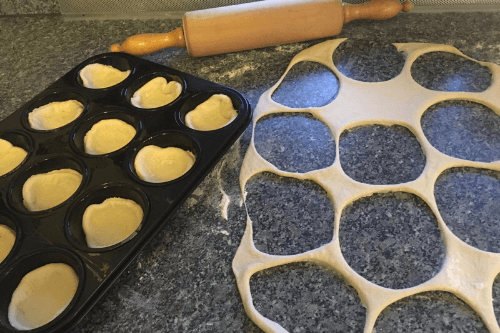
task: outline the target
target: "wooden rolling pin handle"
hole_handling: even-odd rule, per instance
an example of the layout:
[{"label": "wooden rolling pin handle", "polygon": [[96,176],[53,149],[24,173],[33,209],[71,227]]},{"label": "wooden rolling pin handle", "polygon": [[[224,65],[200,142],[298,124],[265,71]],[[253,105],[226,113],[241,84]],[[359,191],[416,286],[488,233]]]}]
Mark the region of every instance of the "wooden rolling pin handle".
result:
[{"label": "wooden rolling pin handle", "polygon": [[396,0],[375,0],[364,4],[354,5],[344,4],[343,7],[344,15],[343,24],[347,23],[353,20],[360,19],[383,20],[391,18],[395,16],[401,11],[408,12],[414,7],[408,0],[402,4]]},{"label": "wooden rolling pin handle", "polygon": [[112,52],[123,52],[135,55],[143,55],[153,53],[169,47],[185,47],[186,45],[183,30],[182,28],[178,28],[170,32],[158,34],[140,34],[132,36],[125,40],[121,45],[113,44],[110,48]]}]

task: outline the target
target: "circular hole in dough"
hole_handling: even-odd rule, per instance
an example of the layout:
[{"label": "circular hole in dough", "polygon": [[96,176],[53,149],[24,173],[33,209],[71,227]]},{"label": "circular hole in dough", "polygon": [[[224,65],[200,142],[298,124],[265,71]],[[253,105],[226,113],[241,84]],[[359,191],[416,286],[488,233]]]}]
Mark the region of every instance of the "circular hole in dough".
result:
[{"label": "circular hole in dough", "polygon": [[135,128],[129,124],[119,119],[106,119],[100,121],[93,125],[91,129],[85,134],[84,141],[85,153],[93,155],[100,155],[110,153],[119,149],[125,146],[133,139],[136,134]]},{"label": "circular hole in dough", "polygon": [[27,179],[27,180],[23,186],[22,192],[24,206],[30,211],[40,211],[49,209],[62,203],[74,194],[82,182],[82,175],[78,172],[72,169],[61,169],[48,172],[49,173],[36,174]]},{"label": "circular hole in dough", "polygon": [[42,326],[50,322],[65,310],[75,296],[79,281],[78,277],[73,268],[66,264],[62,263],[51,263],[38,268],[25,275],[12,295],[8,310],[8,318],[11,325],[18,330],[31,330]]},{"label": "circular hole in dough", "polygon": [[111,246],[119,243],[125,240],[134,234],[142,221],[144,214],[141,206],[132,200],[114,197],[106,199],[100,204],[94,204],[87,207],[83,215],[82,223],[88,246],[92,248],[102,248]]},{"label": "circular hole in dough", "polygon": [[8,227],[4,225],[0,225],[0,263],[2,263],[8,255],[12,249],[14,245],[16,237],[16,233]]},{"label": "circular hole in dough", "polygon": [[111,66],[96,63],[94,64],[90,64],[86,66],[81,70],[79,74],[82,81],[84,87],[94,89],[101,89],[110,87],[115,85],[121,82],[127,78],[132,71],[128,70],[123,72]]},{"label": "circular hole in dough", "polygon": [[221,94],[216,94],[211,96],[208,100],[200,104],[193,110],[187,113],[185,118],[185,122],[187,126],[193,129],[203,131],[209,131],[219,129],[229,124],[237,117],[238,113],[234,108],[231,100],[228,96]]},{"label": "circular hole in dough", "polygon": [[34,109],[28,114],[28,120],[31,127],[36,130],[51,130],[59,128],[70,123],[79,117],[83,111],[84,108],[83,104],[76,100],[66,100],[68,101],[57,102],[53,102]]},{"label": "circular hole in dough", "polygon": [[139,108],[157,108],[168,104],[175,100],[182,92],[182,85],[176,81],[172,81],[168,82],[164,77],[156,77],[145,84],[134,93],[131,99],[131,104]]},{"label": "circular hole in dough", "polygon": [[10,142],[0,138],[0,177],[6,174],[14,169],[23,162],[27,155],[27,152],[23,149],[19,147],[13,146]]},{"label": "circular hole in dough", "polygon": [[176,147],[172,147],[162,148],[154,145],[150,145],[141,149],[136,156],[134,163],[135,170],[139,178],[147,182],[156,183],[160,183],[170,181],[180,177],[190,170],[195,161],[195,157],[193,153]]}]

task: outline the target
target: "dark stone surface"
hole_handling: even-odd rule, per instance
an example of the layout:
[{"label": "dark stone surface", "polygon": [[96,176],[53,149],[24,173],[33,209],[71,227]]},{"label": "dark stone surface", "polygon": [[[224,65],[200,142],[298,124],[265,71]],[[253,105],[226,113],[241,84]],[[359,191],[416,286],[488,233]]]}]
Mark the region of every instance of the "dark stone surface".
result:
[{"label": "dark stone surface", "polygon": [[22,15],[31,14],[29,15],[38,14],[60,14],[60,9],[59,4],[57,0],[21,0],[23,1],[15,0],[0,0],[0,16],[5,15]]},{"label": "dark stone surface", "polygon": [[452,294],[447,292],[425,292],[409,297],[405,298],[387,307],[381,314],[375,325],[374,333],[407,333],[411,332],[415,333],[434,332],[452,332],[463,333],[482,332],[487,333],[488,331],[481,319],[467,304]]},{"label": "dark stone surface", "polygon": [[491,71],[487,68],[475,62],[454,54],[443,52],[431,52],[420,56],[413,63],[411,69],[412,76],[417,83],[428,89],[442,91],[456,91],[479,92],[486,90],[491,85]]},{"label": "dark stone surface", "polygon": [[474,161],[491,162],[500,160],[500,116],[494,112],[487,106],[473,102],[461,100],[454,100],[437,103],[426,110],[421,119],[422,128],[429,142],[437,149],[443,153],[455,157]]},{"label": "dark stone surface", "polygon": [[[233,150],[187,200],[169,226],[159,233],[76,328],[74,333],[91,332],[261,332],[245,315],[231,267],[231,263],[245,228],[246,215],[244,208],[239,206],[238,169],[251,136],[248,129]],[[106,52],[110,45],[135,34],[171,31],[181,25],[180,20],[84,21],[63,21],[61,17],[32,17],[0,18],[0,120],[12,113],[80,62],[96,54]],[[357,21],[347,24],[338,37],[355,38],[366,44],[368,40],[374,40],[385,48],[391,42],[423,42],[453,45],[469,56],[479,60],[500,64],[498,48],[500,25],[500,13],[402,14],[388,21]],[[255,108],[260,95],[277,82],[296,53],[325,39],[202,58],[191,58],[184,49],[175,48],[154,53],[143,58],[240,90]],[[436,312],[442,320],[433,321],[414,304],[408,310],[393,308],[379,317],[381,323],[396,321],[413,325],[407,332],[449,331],[450,324],[444,318],[453,318],[454,331],[471,331],[470,318],[476,314],[468,307],[463,307],[461,301],[444,293],[436,293],[436,303],[442,301],[462,309],[447,317],[443,312]],[[336,276],[318,268],[298,274],[287,266],[275,281],[288,281],[286,275],[295,274],[292,288],[297,295],[308,294],[320,305],[323,291],[319,286],[309,287],[309,281],[335,280]],[[300,302],[286,304],[286,313],[292,314],[301,331],[331,332],[325,323],[321,328],[304,326],[328,322],[329,312],[321,318],[310,319],[311,312],[302,310],[308,305]],[[395,72],[383,57],[378,61],[371,61],[365,75],[380,80],[393,76]],[[219,167],[222,172],[222,187],[231,198],[227,221],[221,218],[219,210],[221,196],[218,177]],[[270,299],[279,293],[284,297],[292,297],[278,290],[283,282],[267,284],[265,289],[252,282],[252,287],[265,298]],[[294,247],[289,230],[282,235],[274,233],[271,240],[261,240],[263,244],[283,244],[284,248]],[[440,262],[440,251],[423,251],[419,263]],[[351,297],[346,288],[332,288],[328,290],[329,297],[341,300]],[[391,281],[404,284],[409,270],[391,271]],[[430,264],[424,275],[416,275],[407,281],[422,281],[436,266]],[[355,322],[345,321],[346,327],[359,327],[362,317],[356,309]],[[261,193],[263,201],[280,200],[279,193]],[[355,242],[369,243],[375,235],[357,235]],[[405,254],[387,262],[395,266],[408,259]],[[363,62],[346,59],[346,64],[356,62],[356,71],[363,72]],[[332,232],[325,228],[326,237],[315,245],[331,239]],[[321,218],[327,217],[332,211],[325,208]],[[297,187],[297,193],[305,193],[306,187]],[[483,115],[469,120],[482,122]],[[287,98],[291,104],[297,96],[292,95]],[[422,215],[417,209],[414,218]],[[369,213],[361,208],[360,215]],[[453,218],[459,217],[450,209]],[[304,155],[310,157],[314,149]],[[318,313],[325,313],[319,305]],[[305,167],[298,162],[296,168]],[[419,303],[413,299],[410,304]]]},{"label": "dark stone surface", "polygon": [[294,113],[292,114],[284,114],[280,116],[267,116],[260,119],[255,128],[254,142],[257,150],[262,157],[283,171],[304,173],[310,171],[328,167],[334,163],[336,154],[335,145],[335,141],[328,127],[309,113]]},{"label": "dark stone surface", "polygon": [[248,193],[246,200],[249,215],[253,222],[253,234],[255,247],[266,253],[281,255],[297,254],[311,250],[328,243],[332,240],[334,227],[334,213],[333,206],[325,190],[314,182],[300,180],[293,178],[280,177],[271,173],[263,173],[255,176],[249,180],[245,189]]},{"label": "dark stone surface", "polygon": [[412,194],[400,192],[395,193],[375,194],[370,197],[362,198],[345,208],[342,214],[340,222],[339,239],[342,253],[348,264],[363,277],[372,282],[387,288],[400,289],[415,286],[432,278],[440,270],[445,254],[445,246],[434,215],[427,205],[418,197]]},{"label": "dark stone surface", "polygon": [[251,277],[250,283],[253,299],[256,309],[262,314],[278,323],[290,332],[298,333],[313,332],[363,332],[366,310],[362,305],[355,289],[343,280],[341,276],[328,268],[314,263],[307,262],[305,263],[295,263],[269,269],[260,272]]},{"label": "dark stone surface", "polygon": [[373,125],[353,128],[341,134],[339,151],[342,168],[347,175],[357,181],[370,184],[395,184],[407,182],[417,179],[424,169],[426,159],[419,142],[413,134],[407,128],[397,125],[391,126]]}]

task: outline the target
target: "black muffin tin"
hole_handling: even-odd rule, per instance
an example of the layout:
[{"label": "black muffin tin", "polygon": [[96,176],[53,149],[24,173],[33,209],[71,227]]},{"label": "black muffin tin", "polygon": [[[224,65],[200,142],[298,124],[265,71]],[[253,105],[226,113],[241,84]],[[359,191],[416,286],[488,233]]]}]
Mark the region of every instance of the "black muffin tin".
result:
[{"label": "black muffin tin", "polygon": [[[157,232],[170,221],[176,211],[247,127],[251,119],[250,103],[237,91],[173,69],[122,53],[107,53],[90,58],[77,66],[0,123],[0,137],[28,151],[26,159],[14,170],[0,178],[0,223],[16,231],[15,247],[0,265],[0,332],[18,332],[9,323],[7,315],[12,294],[22,278],[32,270],[49,263],[57,262],[69,264],[79,276],[78,290],[70,305],[53,322],[29,332],[67,332],[82,319]],[[100,249],[92,249],[87,246],[81,223],[83,212],[88,205],[101,202],[110,197],[120,197],[133,200],[141,206],[144,212],[144,218],[136,233],[120,244]],[[28,212],[24,206],[21,193],[24,182],[32,175],[62,168],[72,168],[84,176],[81,185],[73,196],[63,203],[51,209],[39,212]],[[133,162],[138,150],[149,144],[165,147],[172,146],[191,151],[196,157],[196,162],[186,174],[173,181],[157,184],[148,183],[139,179],[134,170]],[[95,122],[109,118],[116,118],[130,123],[138,133],[131,142],[120,150],[104,155],[88,155],[83,150],[83,137]],[[189,129],[184,123],[185,114],[217,92],[229,96],[239,116],[225,128],[205,132]],[[27,120],[28,114],[35,108],[51,102],[75,99],[84,104],[84,110],[78,119],[63,127],[48,131],[32,130]],[[158,76],[179,82],[183,88],[181,95],[169,105],[152,109],[139,109],[129,103],[134,92],[149,80]],[[107,64],[121,70],[131,70],[131,74],[121,83],[105,89],[90,89],[83,87],[79,75],[81,68],[92,63]]]}]

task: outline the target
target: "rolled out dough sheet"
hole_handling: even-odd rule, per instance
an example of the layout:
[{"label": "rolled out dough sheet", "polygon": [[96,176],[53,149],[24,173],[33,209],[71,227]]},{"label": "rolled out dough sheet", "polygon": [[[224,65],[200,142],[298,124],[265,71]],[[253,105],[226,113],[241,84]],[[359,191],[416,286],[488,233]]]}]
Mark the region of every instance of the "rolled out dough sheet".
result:
[{"label": "rolled out dough sheet", "polygon": [[154,183],[160,183],[170,181],[180,177],[190,170],[195,161],[195,157],[193,153],[176,147],[171,147],[163,148],[153,145],[142,148],[136,156],[134,166],[138,176],[144,181]]},{"label": "rolled out dough sheet", "polygon": [[167,80],[163,77],[156,77],[148,82],[136,91],[131,99],[131,103],[136,107],[149,109],[150,108],[155,108],[167,105],[176,99],[182,93],[182,85],[176,81],[171,81],[167,83]]},{"label": "rolled out dough sheet", "polygon": [[123,121],[118,119],[106,119],[100,121],[93,125],[91,129],[85,134],[84,141],[85,152],[92,155],[100,155],[110,153],[119,149],[125,146],[133,139],[136,134],[136,131],[134,127]]},{"label": "rolled out dough sheet", "polygon": [[28,118],[29,123],[32,128],[38,130],[52,130],[69,124],[80,116],[84,109],[83,104],[75,100],[66,100],[68,101],[57,102],[53,102],[34,109],[33,111],[29,113]]},{"label": "rolled out dough sheet", "polygon": [[77,290],[79,279],[73,268],[66,264],[62,263],[51,263],[33,270],[24,276],[12,296],[8,310],[8,318],[11,325],[18,330],[31,330],[42,326],[50,322],[63,312],[73,299]]},{"label": "rolled out dough sheet", "polygon": [[101,89],[110,87],[115,85],[121,82],[127,78],[131,72],[130,70],[125,71],[121,71],[111,66],[97,63],[93,64],[90,64],[86,66],[81,70],[79,74],[82,81],[84,87],[95,89]]},{"label": "rolled out dough sheet", "polygon": [[185,121],[187,126],[193,129],[203,131],[209,131],[221,128],[229,124],[237,117],[238,113],[234,108],[231,100],[228,96],[221,94],[215,94],[207,100],[199,105],[193,110],[186,114]]},{"label": "rolled out dough sheet", "polygon": [[120,243],[135,233],[143,218],[144,214],[141,206],[132,200],[114,197],[106,199],[100,204],[95,204],[88,206],[84,213],[82,221],[83,229],[85,233],[88,246],[92,248],[101,248],[111,246]]},{"label": "rolled out dough sheet", "polygon": [[13,146],[10,142],[0,138],[0,176],[4,175],[14,169],[23,162],[27,155],[27,152],[23,149],[19,147]]},{"label": "rolled out dough sheet", "polygon": [[8,255],[12,249],[14,245],[16,236],[15,232],[8,227],[4,225],[0,225],[0,263],[2,263]]},{"label": "rolled out dough sheet", "polygon": [[[321,43],[302,51],[294,57],[281,79],[261,96],[254,113],[252,123],[254,136],[256,123],[263,117],[273,114],[284,113],[304,112],[304,109],[292,109],[283,106],[273,100],[272,95],[292,67],[299,62],[310,61],[323,64],[338,77],[340,84],[338,97],[326,106],[305,109],[330,128],[338,149],[341,134],[346,130],[359,126],[375,124],[388,126],[395,125],[405,126],[417,137],[426,156],[426,167],[421,175],[414,181],[395,185],[374,185],[357,182],[347,176],[340,163],[338,150],[334,163],[329,167],[304,173],[293,173],[280,170],[262,157],[255,148],[253,135],[242,165],[240,175],[240,188],[245,201],[245,186],[251,177],[262,172],[271,172],[279,176],[314,181],[327,191],[335,209],[334,234],[331,242],[309,252],[293,255],[269,255],[258,250],[253,243],[252,222],[247,213],[247,226],[232,265],[245,310],[250,318],[265,332],[283,333],[288,331],[256,310],[252,301],[250,279],[252,275],[262,270],[294,262],[309,261],[325,264],[340,274],[347,282],[355,288],[366,311],[365,333],[371,333],[379,314],[389,305],[406,297],[433,290],[450,292],[467,303],[481,318],[491,332],[500,332],[492,301],[492,287],[494,279],[500,272],[500,254],[481,251],[464,243],[450,231],[441,217],[434,196],[434,184],[439,175],[445,170],[456,167],[468,167],[500,171],[500,161],[489,163],[464,160],[445,155],[434,148],[426,138],[421,126],[421,116],[429,106],[445,100],[462,99],[475,101],[485,104],[500,116],[500,80],[496,80],[500,75],[500,66],[491,63],[479,62],[465,55],[455,48],[447,45],[416,43],[398,43],[392,44],[406,56],[406,63],[401,73],[393,79],[383,82],[361,82],[348,78],[337,69],[332,60],[333,53],[344,39],[336,39]],[[370,196],[376,193],[399,192],[410,192],[423,199],[429,206],[437,220],[446,248],[446,258],[440,270],[432,279],[411,288],[396,290],[379,286],[367,280],[351,268],[342,255],[338,235],[341,215],[344,208],[360,198]],[[420,55],[436,51],[448,52],[476,62],[489,68],[492,73],[492,86],[483,92],[450,92],[429,90],[416,83],[411,76],[411,65]]]},{"label": "rolled out dough sheet", "polygon": [[49,209],[58,205],[65,201],[74,194],[80,185],[83,177],[80,173],[72,169],[60,169],[41,174],[34,175],[27,179],[27,180],[23,186],[22,193],[25,207],[30,211],[40,211]]}]

